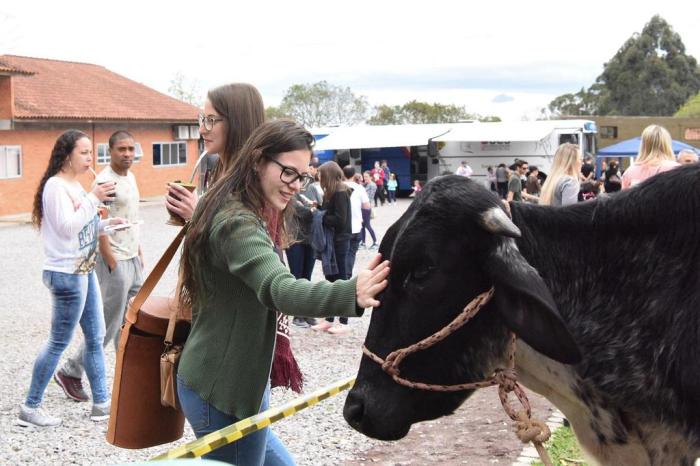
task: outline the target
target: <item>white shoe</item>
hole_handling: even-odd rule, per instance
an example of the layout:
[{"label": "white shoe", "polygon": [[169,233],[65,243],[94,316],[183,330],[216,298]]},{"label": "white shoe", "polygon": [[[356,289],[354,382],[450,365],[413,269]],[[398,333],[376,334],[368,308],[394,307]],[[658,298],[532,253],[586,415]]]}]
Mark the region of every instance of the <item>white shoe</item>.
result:
[{"label": "white shoe", "polygon": [[90,417],[91,421],[100,421],[108,419],[110,415],[111,403],[108,401],[101,405],[93,404]]},{"label": "white shoe", "polygon": [[20,408],[20,412],[18,417],[17,424],[24,427],[53,427],[61,424],[62,420],[59,418],[51,416],[39,407],[33,408],[28,407],[23,403]]}]

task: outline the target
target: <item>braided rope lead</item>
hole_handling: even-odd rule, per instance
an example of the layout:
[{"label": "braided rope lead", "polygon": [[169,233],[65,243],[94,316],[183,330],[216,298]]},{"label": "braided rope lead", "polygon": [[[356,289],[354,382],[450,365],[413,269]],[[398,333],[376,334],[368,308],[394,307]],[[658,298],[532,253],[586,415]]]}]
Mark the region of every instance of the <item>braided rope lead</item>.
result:
[{"label": "braided rope lead", "polygon": [[[508,356],[507,368],[496,369],[493,374],[483,381],[450,385],[430,384],[408,380],[400,376],[399,366],[403,359],[410,354],[423,350],[432,346],[456,331],[469,321],[479,310],[489,302],[495,291],[493,286],[487,291],[480,294],[470,302],[454,320],[437,332],[410,346],[393,351],[384,360],[363,345],[363,354],[380,366],[398,384],[415,389],[443,392],[449,392],[478,389],[498,385],[499,398],[505,412],[515,423],[515,434],[524,443],[532,442],[545,466],[552,466],[552,462],[543,444],[550,438],[551,432],[545,423],[531,417],[531,408],[526,394],[522,388],[517,382],[517,374],[515,370],[515,351],[516,335],[511,332]],[[516,412],[508,403],[508,396],[510,392],[515,393],[516,397],[524,409]]]}]

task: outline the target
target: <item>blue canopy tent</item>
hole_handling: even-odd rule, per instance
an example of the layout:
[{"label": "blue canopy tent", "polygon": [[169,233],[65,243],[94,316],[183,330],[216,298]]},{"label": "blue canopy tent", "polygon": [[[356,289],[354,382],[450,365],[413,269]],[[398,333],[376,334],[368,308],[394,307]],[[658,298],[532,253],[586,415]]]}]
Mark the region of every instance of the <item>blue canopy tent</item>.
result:
[{"label": "blue canopy tent", "polygon": [[[640,137],[635,137],[604,148],[597,151],[596,158],[597,173],[600,173],[601,167],[602,159],[606,157],[612,157],[616,158],[621,157],[633,157],[637,156],[640,147],[641,139]],[[697,148],[691,145],[679,141],[673,140],[672,143],[672,151],[677,155],[682,149],[689,149],[699,153]]]}]

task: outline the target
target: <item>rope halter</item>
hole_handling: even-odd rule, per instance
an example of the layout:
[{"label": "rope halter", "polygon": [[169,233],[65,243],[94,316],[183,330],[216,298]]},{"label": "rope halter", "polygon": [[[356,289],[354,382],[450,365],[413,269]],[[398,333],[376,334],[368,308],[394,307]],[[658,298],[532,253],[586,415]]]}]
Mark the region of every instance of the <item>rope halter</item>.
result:
[{"label": "rope halter", "polygon": [[[497,368],[493,374],[483,381],[448,385],[423,383],[409,380],[401,377],[399,366],[406,356],[433,346],[455,332],[470,320],[490,301],[496,288],[492,287],[480,294],[467,304],[460,314],[442,329],[412,345],[393,351],[383,359],[371,351],[364,344],[362,349],[365,356],[380,365],[383,371],[387,373],[396,383],[414,389],[442,392],[451,392],[467,390],[474,390],[491,386],[498,385],[499,397],[505,412],[516,424],[515,434],[524,443],[532,442],[537,450],[545,466],[551,466],[551,461],[542,443],[548,440],[551,434],[549,429],[545,423],[531,418],[531,408],[527,397],[524,391],[517,381],[517,374],[515,370],[515,348],[516,336],[511,331],[509,346],[507,368]],[[515,411],[507,400],[510,392],[514,393],[522,406],[523,410]]]}]

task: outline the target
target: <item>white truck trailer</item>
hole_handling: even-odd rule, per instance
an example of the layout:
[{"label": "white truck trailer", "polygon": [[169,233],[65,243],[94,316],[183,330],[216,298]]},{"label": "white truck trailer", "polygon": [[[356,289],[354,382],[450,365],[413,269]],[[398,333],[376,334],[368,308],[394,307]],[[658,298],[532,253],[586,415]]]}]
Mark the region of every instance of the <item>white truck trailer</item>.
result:
[{"label": "white truck trailer", "polygon": [[427,152],[432,159],[428,165],[428,179],[447,173],[454,173],[462,161],[466,160],[472,169],[474,179],[486,180],[488,166],[495,168],[502,163],[509,167],[518,159],[527,161],[529,165],[538,167],[541,172],[548,173],[552,163],[554,154],[559,145],[566,142],[578,143],[584,153],[596,154],[595,136],[597,132],[595,122],[588,120],[544,120],[540,121],[483,123],[476,122],[468,125],[460,125],[451,129],[442,135],[432,138]]}]

